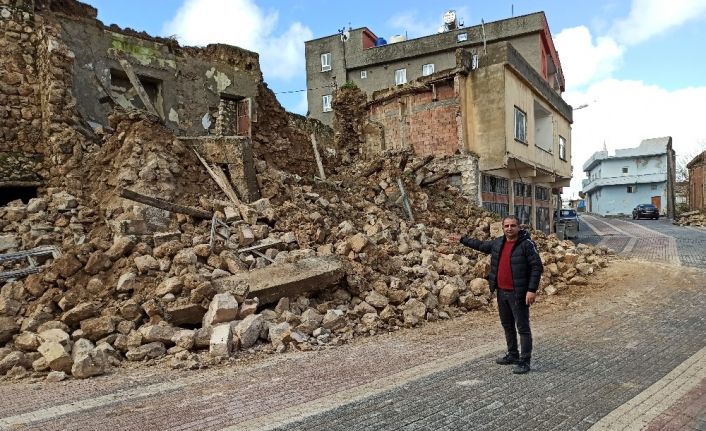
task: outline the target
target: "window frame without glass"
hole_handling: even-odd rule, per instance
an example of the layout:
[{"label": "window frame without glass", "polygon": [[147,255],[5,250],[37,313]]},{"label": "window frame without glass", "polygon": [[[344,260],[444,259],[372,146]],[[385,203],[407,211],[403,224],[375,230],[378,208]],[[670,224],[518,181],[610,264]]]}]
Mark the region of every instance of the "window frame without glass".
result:
[{"label": "window frame without glass", "polygon": [[566,139],[560,135],[559,136],[559,158],[562,160],[566,161]]}]

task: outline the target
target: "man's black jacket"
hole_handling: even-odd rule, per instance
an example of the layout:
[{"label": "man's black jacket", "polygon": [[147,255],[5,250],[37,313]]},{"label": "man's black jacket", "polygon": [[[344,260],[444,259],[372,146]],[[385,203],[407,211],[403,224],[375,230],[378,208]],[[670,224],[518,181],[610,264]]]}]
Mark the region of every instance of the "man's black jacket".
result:
[{"label": "man's black jacket", "polygon": [[[537,292],[543,268],[535,243],[530,238],[529,233],[525,230],[520,230],[517,240],[513,248],[510,259],[515,296],[520,300],[524,300],[527,292]],[[490,271],[487,278],[491,292],[497,290],[497,275],[500,256],[505,240],[505,236],[499,237],[493,240],[482,241],[464,236],[460,241],[463,245],[491,255]]]}]

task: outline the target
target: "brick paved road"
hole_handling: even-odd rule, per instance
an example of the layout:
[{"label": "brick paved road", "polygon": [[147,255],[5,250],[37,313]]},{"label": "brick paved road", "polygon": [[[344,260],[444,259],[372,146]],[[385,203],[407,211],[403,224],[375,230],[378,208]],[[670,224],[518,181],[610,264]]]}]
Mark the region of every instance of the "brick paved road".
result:
[{"label": "brick paved road", "polygon": [[501,332],[494,312],[470,314],[459,320],[426,325],[422,328],[367,339],[323,352],[276,355],[262,363],[242,364],[195,372],[176,372],[158,366],[146,371],[124,371],[94,379],[49,384],[3,383],[0,387],[0,429],[83,430],[202,430],[219,429],[244,430],[343,430],[534,429],[538,430],[599,429],[703,429],[706,347],[706,274],[689,268],[677,273],[664,265],[624,262],[609,268],[611,281],[637,275],[634,289],[626,290],[613,282],[604,287],[585,287],[580,294],[546,298],[533,309],[536,345],[532,374],[513,376],[508,368],[495,365],[491,359],[502,352]]},{"label": "brick paved road", "polygon": [[670,263],[699,268],[706,269],[706,229],[676,226],[667,219],[653,220],[635,220],[624,218],[606,218],[585,214],[580,216],[581,229],[579,233],[578,242],[605,245],[615,250],[623,256],[645,260]]}]

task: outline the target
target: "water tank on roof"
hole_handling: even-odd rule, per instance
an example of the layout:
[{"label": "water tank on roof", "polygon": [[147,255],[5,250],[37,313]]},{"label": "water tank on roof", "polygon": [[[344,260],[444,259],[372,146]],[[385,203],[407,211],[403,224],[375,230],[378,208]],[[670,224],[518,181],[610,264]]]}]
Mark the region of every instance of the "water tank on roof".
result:
[{"label": "water tank on roof", "polygon": [[378,46],[382,46],[387,44],[387,42],[384,38],[380,37],[376,39],[375,44],[376,48]]},{"label": "water tank on roof", "polygon": [[406,41],[407,39],[408,38],[404,35],[395,35],[390,38],[390,43],[394,43]]}]

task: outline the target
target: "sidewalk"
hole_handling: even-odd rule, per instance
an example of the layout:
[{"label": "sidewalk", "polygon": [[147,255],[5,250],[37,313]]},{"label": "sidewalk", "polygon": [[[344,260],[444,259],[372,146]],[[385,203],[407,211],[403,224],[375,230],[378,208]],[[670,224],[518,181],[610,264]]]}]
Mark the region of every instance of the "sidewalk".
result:
[{"label": "sidewalk", "polygon": [[[531,429],[544,430],[586,429],[608,425],[607,430],[625,425],[630,429],[699,429],[706,415],[703,350],[706,345],[706,321],[702,316],[706,305],[706,275],[695,270],[621,261],[604,273],[611,281],[606,287],[583,287],[581,292],[546,298],[532,310],[536,345],[532,372],[523,376],[512,375],[509,368],[495,365],[492,359],[503,352],[502,331],[494,313],[473,313],[454,321],[429,324],[417,329],[373,337],[322,352],[275,355],[267,360],[193,372],[180,372],[158,367],[145,371],[123,371],[95,379],[57,383],[5,384],[0,388],[0,429],[144,430],[264,429],[349,430]],[[649,410],[649,424],[628,419],[635,416],[645,418]]]}]

